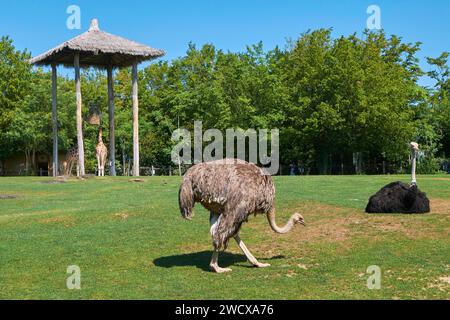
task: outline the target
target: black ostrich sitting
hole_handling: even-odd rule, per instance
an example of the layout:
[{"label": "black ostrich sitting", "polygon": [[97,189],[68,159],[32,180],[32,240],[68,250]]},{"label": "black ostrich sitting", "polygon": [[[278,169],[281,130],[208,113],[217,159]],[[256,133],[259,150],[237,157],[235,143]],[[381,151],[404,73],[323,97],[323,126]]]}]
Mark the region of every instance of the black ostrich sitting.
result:
[{"label": "black ostrich sitting", "polygon": [[426,213],[430,212],[429,200],[425,193],[421,192],[417,186],[415,173],[416,165],[416,160],[419,147],[417,143],[411,141],[412,157],[412,181],[410,185],[400,182],[393,182],[385,186],[369,199],[366,209],[367,213]]}]

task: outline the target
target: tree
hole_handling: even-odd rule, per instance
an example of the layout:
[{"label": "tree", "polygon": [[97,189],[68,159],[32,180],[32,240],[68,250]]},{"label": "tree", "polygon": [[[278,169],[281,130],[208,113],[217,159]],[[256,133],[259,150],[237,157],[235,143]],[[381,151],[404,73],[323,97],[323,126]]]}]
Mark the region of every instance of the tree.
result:
[{"label": "tree", "polygon": [[14,151],[14,145],[10,143],[8,134],[11,130],[12,121],[22,106],[25,98],[30,87],[31,73],[31,68],[28,62],[30,56],[27,51],[19,51],[14,48],[13,41],[8,37],[1,37],[0,42],[0,147],[0,161],[4,159]]},{"label": "tree", "polygon": [[[288,75],[287,81],[291,88],[292,102],[287,110],[286,128],[297,141],[304,146],[303,151],[297,156],[312,165],[318,164],[317,172],[328,173],[332,172],[333,157],[339,159],[343,166],[344,158],[351,159],[352,152],[362,152],[373,159],[384,159],[394,161],[401,159],[406,155],[407,149],[406,143],[414,134],[412,112],[411,107],[418,98],[417,78],[421,74],[414,56],[419,44],[404,44],[396,37],[388,38],[381,32],[375,33],[365,32],[365,39],[360,39],[355,35],[331,40],[331,30],[318,30],[304,34],[291,48],[287,64]],[[376,160],[371,170],[376,170]]]},{"label": "tree", "polygon": [[431,117],[434,128],[441,139],[440,153],[445,157],[450,157],[450,69],[448,65],[449,52],[445,52],[436,58],[427,58],[428,62],[434,69],[427,74],[436,81],[434,89],[430,94],[431,112]]}]

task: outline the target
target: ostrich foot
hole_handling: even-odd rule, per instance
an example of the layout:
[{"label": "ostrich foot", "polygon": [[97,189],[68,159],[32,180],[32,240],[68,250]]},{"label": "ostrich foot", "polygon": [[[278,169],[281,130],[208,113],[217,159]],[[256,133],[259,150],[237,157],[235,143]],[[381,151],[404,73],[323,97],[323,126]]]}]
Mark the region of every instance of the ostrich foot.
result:
[{"label": "ostrich foot", "polygon": [[263,263],[257,262],[252,264],[254,265],[252,266],[259,268],[261,268],[270,267],[271,265],[267,263]]},{"label": "ostrich foot", "polygon": [[222,268],[217,265],[211,264],[210,267],[215,273],[223,273],[230,272],[233,270],[230,268]]},{"label": "ostrich foot", "polygon": [[234,238],[237,243],[247,258],[250,263],[255,267],[262,268],[269,267],[270,265],[271,264],[265,263],[261,263],[253,256],[244,243],[237,234]]},{"label": "ostrich foot", "polygon": [[218,258],[219,252],[216,248],[213,253],[212,258],[209,265],[213,272],[220,273],[230,272],[233,271],[229,268],[223,268],[219,267],[218,262]]}]

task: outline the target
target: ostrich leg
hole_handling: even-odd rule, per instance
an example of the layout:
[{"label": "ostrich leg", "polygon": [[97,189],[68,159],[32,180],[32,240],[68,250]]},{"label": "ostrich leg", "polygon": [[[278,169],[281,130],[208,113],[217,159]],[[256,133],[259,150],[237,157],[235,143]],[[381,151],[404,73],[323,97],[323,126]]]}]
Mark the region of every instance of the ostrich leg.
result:
[{"label": "ostrich leg", "polygon": [[246,256],[250,263],[257,267],[261,268],[270,266],[270,264],[265,263],[261,263],[253,256],[244,243],[237,234],[234,238],[237,243],[243,252]]},{"label": "ostrich leg", "polygon": [[[210,264],[210,267],[214,272],[219,273],[223,273],[232,271],[232,269],[228,268],[222,268],[218,266],[218,260],[219,250],[214,245],[214,249],[212,257]],[[212,236],[213,236],[217,226],[219,222],[219,219],[220,215],[212,212],[210,214],[210,226],[211,224],[210,232]]]},{"label": "ostrich leg", "polygon": [[215,272],[218,273],[223,273],[232,271],[232,269],[230,268],[222,268],[218,266],[218,256],[219,252],[218,250],[214,248],[214,250],[210,264],[211,269]]}]

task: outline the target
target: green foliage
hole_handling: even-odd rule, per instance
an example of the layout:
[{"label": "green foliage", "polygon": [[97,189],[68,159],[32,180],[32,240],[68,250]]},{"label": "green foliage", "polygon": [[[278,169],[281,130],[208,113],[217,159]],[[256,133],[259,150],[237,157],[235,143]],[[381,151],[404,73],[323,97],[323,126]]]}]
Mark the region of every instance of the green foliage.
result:
[{"label": "green foliage", "polygon": [[430,77],[436,81],[435,90],[430,93],[430,106],[431,104],[430,118],[429,122],[433,125],[434,129],[439,136],[441,144],[440,153],[444,156],[450,157],[450,69],[448,65],[449,52],[444,52],[437,58],[428,58],[428,63],[435,69],[428,73]]},{"label": "green foliage", "polygon": [[30,57],[29,53],[25,51],[21,52],[16,50],[13,45],[13,41],[8,37],[1,37],[0,40],[0,147],[0,160],[4,159],[14,151],[14,143],[10,141],[10,132],[12,129],[12,122],[16,116],[23,119],[25,115],[19,113],[31,84],[31,67],[27,61]]},{"label": "green foliage", "polygon": [[[359,39],[354,35],[332,40],[330,30],[319,30],[305,34],[294,44],[289,59],[290,68],[289,81],[292,85],[293,109],[287,125],[298,131],[299,139],[313,150],[322,154],[343,154],[357,151],[366,153],[375,158],[382,155],[385,160],[396,161],[404,158],[407,151],[406,142],[413,139],[414,127],[411,109],[412,103],[417,100],[417,77],[420,73],[416,61],[410,58],[417,50],[417,45],[401,44],[398,38],[388,38],[382,33],[365,33],[365,39]],[[316,162],[316,158],[311,159]]]},{"label": "green foliage", "polygon": [[[423,74],[416,55],[421,43],[405,43],[397,36],[388,37],[382,32],[365,31],[361,37],[354,35],[333,39],[329,28],[303,33],[296,41],[289,41],[285,49],[265,50],[262,43],[249,46],[242,52],[235,53],[219,50],[209,43],[199,48],[190,43],[185,55],[170,62],[162,61],[150,65],[139,73],[141,165],[170,166],[171,134],[179,125],[193,131],[194,121],[203,121],[203,130],[214,128],[224,131],[228,128],[279,128],[281,141],[281,164],[303,163],[310,173],[354,173],[353,157],[356,152],[362,155],[364,171],[369,173],[381,171],[381,163],[388,163],[388,172],[402,171],[408,156],[408,142],[418,140],[426,154],[427,172],[436,171],[435,158],[448,156],[450,152],[450,117],[448,52],[437,58],[427,58],[433,70],[427,73],[437,82],[434,89],[421,88],[416,82]],[[2,38],[0,50],[0,142],[1,146],[0,159],[17,152],[51,152],[51,75],[39,69],[31,71],[27,61],[28,53],[15,51],[10,38]],[[131,74],[129,69],[121,69],[115,73],[116,135],[118,159],[130,159],[132,148]],[[87,118],[90,106],[98,108],[103,114],[104,142],[109,143],[106,80],[104,71],[89,69],[82,73],[83,117]],[[67,149],[75,143],[75,112],[74,83],[70,79],[58,77],[59,138],[61,150]],[[98,127],[85,122],[84,129],[87,159],[94,158],[94,149],[97,142]]]}]

